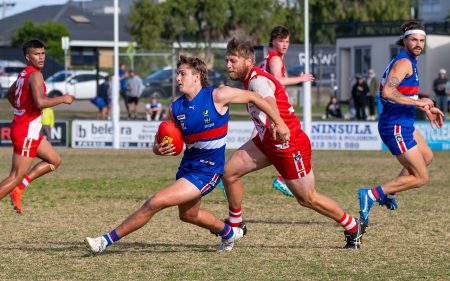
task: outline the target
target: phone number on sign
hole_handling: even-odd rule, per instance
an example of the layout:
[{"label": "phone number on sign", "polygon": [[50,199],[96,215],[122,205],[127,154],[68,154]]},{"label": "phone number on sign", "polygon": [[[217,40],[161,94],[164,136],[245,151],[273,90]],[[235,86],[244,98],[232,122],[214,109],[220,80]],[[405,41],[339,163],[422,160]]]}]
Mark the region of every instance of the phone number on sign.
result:
[{"label": "phone number on sign", "polygon": [[312,144],[313,149],[341,149],[352,150],[352,149],[356,150],[360,148],[360,144],[357,142],[340,142],[320,141],[313,141]]}]

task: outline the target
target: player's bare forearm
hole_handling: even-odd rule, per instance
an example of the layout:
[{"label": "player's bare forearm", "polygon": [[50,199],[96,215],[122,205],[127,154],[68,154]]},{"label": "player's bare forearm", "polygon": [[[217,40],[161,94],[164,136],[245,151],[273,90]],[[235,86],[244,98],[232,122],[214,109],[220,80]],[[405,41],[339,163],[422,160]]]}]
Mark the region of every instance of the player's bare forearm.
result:
[{"label": "player's bare forearm", "polygon": [[14,102],[15,104],[15,94],[16,82],[14,82],[7,91],[6,96],[6,97],[10,104],[14,107],[15,106]]},{"label": "player's bare forearm", "polygon": [[277,79],[282,85],[286,86],[295,85],[307,82],[311,82],[315,79],[313,75],[308,73],[303,73],[302,71],[299,76],[287,77],[276,77]]},{"label": "player's bare forearm", "polygon": [[266,113],[269,117],[275,124],[279,124],[284,123],[279,114],[278,109],[275,102],[273,98],[268,98],[264,99],[255,93],[250,101],[252,103],[261,110]]},{"label": "player's bare forearm", "polygon": [[384,88],[383,87],[382,93],[382,97],[384,98],[392,101],[399,104],[410,105],[420,107],[428,105],[432,106],[429,101],[423,99],[421,100],[415,100],[408,97],[399,92],[397,89],[400,83],[400,79],[395,76],[389,76]]},{"label": "player's bare forearm", "polygon": [[60,97],[49,98],[42,94],[42,96],[36,97],[33,95],[35,102],[36,106],[41,109],[46,108],[48,108],[56,106],[60,104],[69,104],[73,102],[73,96],[68,95],[58,96]]}]

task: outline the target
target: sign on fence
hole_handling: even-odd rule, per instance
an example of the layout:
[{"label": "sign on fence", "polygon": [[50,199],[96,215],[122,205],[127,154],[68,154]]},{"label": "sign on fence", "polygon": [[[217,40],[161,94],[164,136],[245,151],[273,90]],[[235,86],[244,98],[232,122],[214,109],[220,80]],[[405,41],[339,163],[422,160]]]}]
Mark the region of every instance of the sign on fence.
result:
[{"label": "sign on fence", "polygon": [[[50,143],[54,146],[58,146],[67,147],[68,145],[68,121],[63,121],[55,120],[55,127],[51,129],[51,139]],[[10,135],[11,128],[11,121],[0,121],[0,146],[12,146]]]},{"label": "sign on fence", "polygon": [[[322,121],[320,122],[313,122],[310,139],[314,150],[381,150],[385,148],[379,135],[376,122],[332,122]],[[72,147],[85,148],[112,148],[112,137],[113,129],[111,121],[78,120],[74,120],[72,124]],[[120,121],[120,147],[125,148],[152,148],[154,137],[158,129],[160,122],[134,121]],[[450,125],[445,123],[442,129],[432,129],[429,123],[425,122],[416,122],[416,128],[422,135],[433,150],[450,150]],[[227,149],[237,149],[251,138],[254,126],[252,121],[230,121],[228,130],[227,141]]]}]

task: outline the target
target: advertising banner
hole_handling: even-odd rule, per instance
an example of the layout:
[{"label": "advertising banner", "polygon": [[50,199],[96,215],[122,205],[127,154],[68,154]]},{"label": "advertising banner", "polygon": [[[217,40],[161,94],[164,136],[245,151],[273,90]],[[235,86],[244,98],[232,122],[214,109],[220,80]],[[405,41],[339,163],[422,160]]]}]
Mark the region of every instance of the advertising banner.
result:
[{"label": "advertising banner", "polygon": [[[111,121],[78,120],[74,120],[72,123],[72,147],[77,148],[113,148],[113,126]],[[120,121],[120,135],[119,139],[121,148],[151,148],[153,145],[154,137],[158,129],[160,122],[123,121]]]},{"label": "advertising banner", "polygon": [[378,134],[377,123],[373,122],[327,122],[313,122],[312,125],[311,140],[313,150],[381,150],[382,142]]},{"label": "advertising banner", "polygon": [[[68,121],[62,120],[55,120],[55,127],[51,129],[51,141],[50,141],[53,146],[57,146],[66,147],[68,146]],[[10,138],[11,121],[0,121],[0,146],[13,146]]]},{"label": "advertising banner", "polygon": [[[379,136],[376,122],[331,122],[321,121],[312,123],[312,134],[310,138],[314,150],[379,150],[386,149]],[[72,126],[72,147],[79,148],[111,148],[113,127],[111,121],[78,120],[74,120]],[[153,139],[158,129],[160,122],[133,121],[120,121],[120,148],[151,148],[153,145]],[[416,128],[422,135],[433,150],[450,150],[450,125],[446,123],[442,129],[432,129],[429,123],[425,122],[416,122]],[[251,138],[254,126],[252,121],[230,121],[228,130],[227,141],[227,149],[237,149]]]}]

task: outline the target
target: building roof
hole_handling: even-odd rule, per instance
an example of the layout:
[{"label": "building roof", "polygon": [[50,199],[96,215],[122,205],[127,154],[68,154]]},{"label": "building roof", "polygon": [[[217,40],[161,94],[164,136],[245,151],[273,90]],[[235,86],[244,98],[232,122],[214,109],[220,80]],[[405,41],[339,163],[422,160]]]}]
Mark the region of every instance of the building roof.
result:
[{"label": "building roof", "polygon": [[[53,5],[41,6],[0,20],[0,46],[10,46],[13,35],[15,30],[21,27],[24,21],[29,20],[36,24],[40,24],[52,20],[66,26],[70,33],[70,37],[71,41],[80,42],[84,41],[84,46],[89,45],[89,41],[97,42],[102,41],[112,42],[114,39],[114,23],[113,14],[94,14],[68,2],[63,5]],[[131,35],[127,32],[128,23],[128,19],[127,15],[119,15],[119,41],[127,44],[133,41]]]}]

